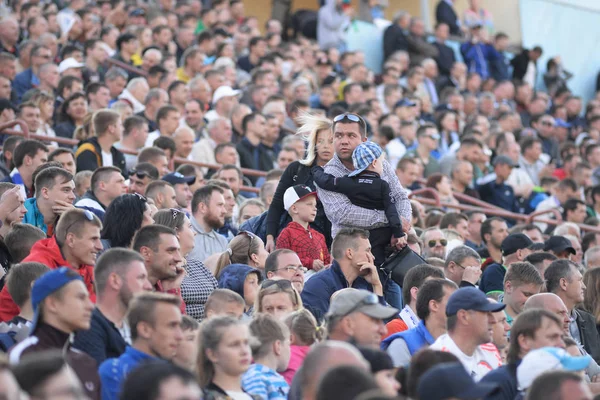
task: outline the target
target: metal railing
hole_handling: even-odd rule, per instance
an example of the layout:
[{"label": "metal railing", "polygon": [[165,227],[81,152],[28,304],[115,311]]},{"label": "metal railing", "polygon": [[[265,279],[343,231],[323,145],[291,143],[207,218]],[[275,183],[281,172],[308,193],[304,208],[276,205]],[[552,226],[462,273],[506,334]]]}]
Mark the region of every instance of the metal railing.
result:
[{"label": "metal railing", "polygon": [[[60,137],[51,137],[29,133],[29,131],[25,122],[21,120],[16,120],[0,125],[0,133],[22,136],[29,139],[34,139],[46,142],[54,142],[75,147],[79,142],[75,139],[71,139]],[[174,161],[179,164],[190,164],[195,166],[217,170],[223,165],[220,164],[213,164],[195,161],[191,161],[185,158],[175,157]],[[242,173],[247,176],[262,177],[266,176],[267,172],[250,169],[242,168]],[[248,186],[241,186],[239,191],[255,193],[259,193],[261,189]],[[140,152],[122,149],[121,150],[122,153],[129,154],[137,156]],[[22,131],[17,131],[10,129],[16,125],[20,125]]]}]

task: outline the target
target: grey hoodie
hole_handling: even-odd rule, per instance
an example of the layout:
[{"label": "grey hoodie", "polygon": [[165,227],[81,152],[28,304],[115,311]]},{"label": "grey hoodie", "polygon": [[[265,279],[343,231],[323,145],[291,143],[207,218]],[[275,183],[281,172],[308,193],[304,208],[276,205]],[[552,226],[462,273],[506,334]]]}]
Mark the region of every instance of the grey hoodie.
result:
[{"label": "grey hoodie", "polygon": [[350,18],[342,12],[341,7],[336,6],[337,0],[326,0],[325,5],[321,7],[318,13],[317,34],[318,43],[321,49],[327,49],[338,46],[345,42],[345,31],[350,22]]}]

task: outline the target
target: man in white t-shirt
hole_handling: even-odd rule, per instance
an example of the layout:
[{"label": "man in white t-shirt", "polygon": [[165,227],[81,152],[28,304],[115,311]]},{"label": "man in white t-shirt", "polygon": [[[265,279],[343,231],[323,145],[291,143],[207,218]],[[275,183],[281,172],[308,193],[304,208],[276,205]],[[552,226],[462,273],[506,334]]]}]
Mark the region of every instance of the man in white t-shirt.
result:
[{"label": "man in white t-shirt", "polygon": [[506,305],[499,303],[490,303],[483,292],[474,287],[466,287],[458,290],[450,296],[446,308],[448,333],[441,336],[429,347],[433,350],[446,351],[455,355],[460,361],[475,381],[479,381],[488,372],[501,366],[502,362],[499,352],[491,342],[495,320],[492,313],[503,310]]}]

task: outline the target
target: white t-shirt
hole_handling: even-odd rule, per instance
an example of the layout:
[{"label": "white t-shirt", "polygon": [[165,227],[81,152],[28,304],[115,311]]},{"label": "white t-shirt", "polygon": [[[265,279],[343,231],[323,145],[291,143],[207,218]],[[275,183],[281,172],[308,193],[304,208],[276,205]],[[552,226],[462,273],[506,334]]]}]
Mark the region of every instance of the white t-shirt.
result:
[{"label": "white t-shirt", "polygon": [[451,353],[457,357],[474,380],[478,381],[490,371],[502,366],[502,361],[499,353],[495,346],[490,343],[478,346],[471,357],[462,352],[448,334],[442,334],[430,347],[431,350],[437,350]]},{"label": "white t-shirt", "polygon": [[102,156],[102,162],[103,166],[113,166],[113,157],[111,152],[107,153],[103,151],[101,152]]}]

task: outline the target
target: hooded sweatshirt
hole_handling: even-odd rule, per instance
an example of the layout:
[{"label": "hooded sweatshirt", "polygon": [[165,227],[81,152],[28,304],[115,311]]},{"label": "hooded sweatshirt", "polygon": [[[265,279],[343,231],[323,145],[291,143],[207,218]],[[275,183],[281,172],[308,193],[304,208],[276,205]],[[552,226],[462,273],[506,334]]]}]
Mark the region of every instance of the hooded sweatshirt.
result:
[{"label": "hooded sweatshirt", "polygon": [[[250,273],[254,273],[258,275],[259,285],[263,279],[261,271],[244,264],[231,264],[223,269],[218,279],[219,288],[229,289],[239,294],[243,298],[245,299],[244,294],[244,283],[246,278]],[[250,313],[252,308],[251,307],[246,314]]]},{"label": "hooded sweatshirt", "polygon": [[[32,248],[29,255],[21,262],[38,262],[43,264],[51,269],[55,269],[64,266],[74,269],[63,256],[54,236],[53,237],[36,242]],[[0,292],[0,321],[8,321],[20,313],[19,308],[14,302],[8,291],[6,284]],[[83,265],[76,271],[81,275],[86,286],[90,294],[90,298],[95,304],[96,298],[94,287],[94,277],[93,266],[87,265]]]},{"label": "hooded sweatshirt", "polygon": [[343,13],[341,8],[336,5],[336,0],[326,0],[324,6],[320,8],[318,13],[317,32],[317,36],[319,47],[326,50],[333,47],[337,47],[345,42],[345,30],[350,23],[350,19],[347,15]]}]

